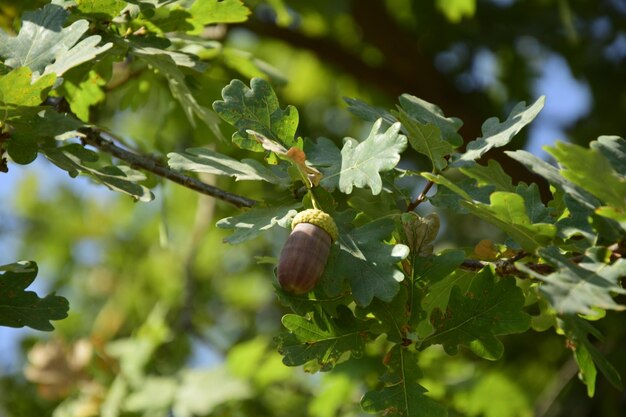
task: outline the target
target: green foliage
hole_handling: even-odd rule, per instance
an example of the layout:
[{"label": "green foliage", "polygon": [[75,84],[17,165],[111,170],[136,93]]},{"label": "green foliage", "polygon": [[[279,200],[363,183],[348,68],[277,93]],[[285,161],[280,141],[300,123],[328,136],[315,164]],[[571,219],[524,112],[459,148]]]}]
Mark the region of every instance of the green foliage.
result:
[{"label": "green foliage", "polygon": [[[358,416],[365,412],[389,416],[530,415],[535,400],[550,397],[553,377],[570,372],[565,355],[571,353],[589,397],[596,394],[598,372],[620,390],[623,362],[610,351],[623,326],[603,327],[624,311],[626,264],[626,140],[605,135],[585,146],[563,142],[547,148],[556,166],[522,150],[502,152],[542,110],[545,98],[515,105],[505,119],[487,118],[479,138],[465,143],[461,118],[446,116],[439,106],[405,93],[395,103],[379,108],[357,98],[345,99],[356,120],[334,107],[337,97],[312,100],[304,88],[333,90],[333,86],[378,101],[376,93],[304,64],[290,80],[256,56],[267,52],[279,67],[287,61],[317,63],[310,53],[299,56],[284,45],[258,40],[274,29],[310,41],[340,37],[344,59],[370,59],[367,72],[387,67],[383,45],[360,35],[352,16],[327,20],[348,3],[297,5],[278,0],[244,3],[239,0],[151,1],[79,0],[72,2],[57,1],[21,15],[21,24],[5,25],[0,34],[0,169],[31,163],[40,155],[73,178],[81,174],[137,202],[158,199],[160,204],[134,204],[113,194],[91,199],[85,182],[43,193],[33,177],[25,177],[7,203],[21,216],[5,230],[20,229],[15,252],[39,254],[56,291],[67,290],[75,313],[68,316],[68,300],[53,294],[42,298],[28,290],[38,271],[34,262],[0,266],[0,324],[52,331],[51,321],[68,318],[57,325],[58,339],[28,343],[24,375],[50,403],[26,414],[126,416],[268,415]],[[272,272],[295,213],[312,207],[331,214],[340,232],[325,261],[302,248],[300,257],[326,263],[314,290],[298,295],[281,288]],[[405,10],[436,20],[406,22],[406,30],[453,22],[458,30],[477,12],[475,1],[413,2],[390,0],[387,8],[406,20]],[[506,160],[490,158],[495,151],[512,158],[548,181],[550,188],[523,181]],[[196,200],[179,188],[169,188],[167,179],[207,195]],[[245,30],[222,33],[227,24],[244,22],[255,19]],[[2,382],[1,389],[13,394],[21,385]],[[313,380],[294,368],[325,373]],[[237,212],[215,203],[215,197],[242,209]],[[420,83],[438,80],[411,73]],[[274,17],[279,28],[261,28]],[[355,17],[379,2],[366,2]],[[209,357],[207,370],[193,364]],[[231,142],[220,140],[234,128]],[[237,49],[245,43],[255,53]]]},{"label": "green foliage", "polygon": [[526,108],[524,102],[518,103],[511,111],[508,117],[504,122],[500,122],[497,118],[491,118],[485,121],[482,126],[482,137],[468,143],[466,151],[462,154],[454,156],[453,166],[466,166],[479,158],[494,147],[502,147],[509,143],[520,130],[534,119],[544,106],[545,97],[541,97],[534,103]]},{"label": "green foliage", "polygon": [[17,36],[13,37],[0,30],[0,56],[5,58],[4,64],[13,68],[27,67],[31,69],[35,78],[47,74],[55,74],[60,77],[68,70],[90,60],[113,46],[110,42],[101,46],[95,46],[101,42],[101,36],[93,35],[78,41],[88,29],[89,21],[80,19],[74,22],[67,28],[62,27],[70,13],[59,5],[48,4],[42,9],[24,14],[22,26]]},{"label": "green foliage", "polygon": [[24,291],[33,283],[38,271],[36,263],[27,261],[0,266],[0,305],[0,326],[19,327],[27,326],[37,330],[50,331],[54,330],[50,320],[60,320],[66,318],[69,307],[67,299],[52,294],[40,299],[33,291]]},{"label": "green foliage", "polygon": [[493,271],[486,267],[482,272],[476,275],[467,289],[463,291],[457,286],[452,289],[445,311],[438,308],[433,310],[430,316],[435,333],[424,339],[423,344],[426,345],[442,343],[447,353],[456,354],[459,345],[464,345],[483,358],[493,360],[499,359],[503,353],[503,346],[495,336],[502,334],[520,333],[526,331],[530,325],[530,317],[522,311],[524,296],[520,289],[516,287],[514,280],[509,278],[494,283]]}]

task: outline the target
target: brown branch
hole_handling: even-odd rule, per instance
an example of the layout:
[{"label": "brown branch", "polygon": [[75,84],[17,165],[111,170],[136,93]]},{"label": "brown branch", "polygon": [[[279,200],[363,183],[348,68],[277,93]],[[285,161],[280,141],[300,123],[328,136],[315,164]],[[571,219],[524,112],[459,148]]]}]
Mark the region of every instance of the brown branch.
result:
[{"label": "brown branch", "polygon": [[[529,254],[521,252],[511,258],[502,260],[493,263],[470,259],[465,259],[459,268],[474,271],[478,271],[491,264],[495,266],[496,273],[503,276],[512,275],[521,278],[527,278],[527,274],[526,274],[515,267],[515,262]],[[555,271],[554,267],[548,264],[530,263],[526,263],[525,266],[530,269],[542,275],[547,275]]]},{"label": "brown branch", "polygon": [[434,184],[434,182],[430,180],[429,180],[422,191],[417,197],[416,199],[409,204],[406,210],[408,212],[414,211],[416,207],[424,201],[425,201],[427,197],[426,195],[431,188]]},{"label": "brown branch", "polygon": [[80,130],[86,135],[83,139],[84,143],[91,145],[115,157],[128,163],[133,167],[142,169],[195,191],[224,201],[233,205],[239,208],[246,207],[251,207],[258,201],[235,194],[226,191],[179,172],[174,171],[152,158],[123,148],[116,144],[111,134],[92,127]]}]

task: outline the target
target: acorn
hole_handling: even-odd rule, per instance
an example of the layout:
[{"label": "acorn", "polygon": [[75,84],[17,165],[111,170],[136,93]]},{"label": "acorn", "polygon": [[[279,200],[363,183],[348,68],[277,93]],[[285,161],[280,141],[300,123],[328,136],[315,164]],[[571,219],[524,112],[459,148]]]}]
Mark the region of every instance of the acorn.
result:
[{"label": "acorn", "polygon": [[292,221],[292,231],[281,252],[278,267],[278,280],[280,285],[284,290],[296,294],[301,294],[311,291],[315,286],[321,277],[327,261],[331,244],[338,238],[338,232],[336,224],[330,215],[318,209],[307,209],[297,214]]}]

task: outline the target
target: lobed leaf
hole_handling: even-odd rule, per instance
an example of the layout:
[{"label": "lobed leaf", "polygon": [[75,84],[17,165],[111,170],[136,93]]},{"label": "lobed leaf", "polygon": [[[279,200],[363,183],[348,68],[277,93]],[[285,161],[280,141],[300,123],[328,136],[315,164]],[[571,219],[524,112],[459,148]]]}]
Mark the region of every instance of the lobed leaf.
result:
[{"label": "lobed leaf", "polygon": [[577,264],[560,253],[556,247],[539,248],[538,254],[557,269],[555,273],[545,276],[531,270],[522,264],[516,265],[522,271],[544,282],[539,289],[546,296],[556,311],[561,314],[573,314],[594,315],[594,308],[608,309],[621,311],[626,309],[626,307],[615,302],[612,294],[626,294],[626,289],[622,288],[619,281],[620,277],[626,276],[626,263],[625,259],[619,259],[610,265],[603,261],[602,248],[591,248],[586,252],[583,261]]},{"label": "lobed leaf", "polygon": [[223,101],[214,101],[213,108],[220,117],[238,129],[232,136],[233,142],[242,148],[258,152],[264,151],[262,145],[248,134],[247,130],[255,131],[268,138],[278,142],[288,148],[299,145],[295,137],[299,119],[297,108],[289,105],[285,110],[280,109],[277,97],[270,84],[262,78],[252,78],[249,89],[241,80],[234,80],[222,90]]},{"label": "lobed leaf", "polygon": [[233,234],[224,239],[224,242],[232,244],[238,244],[256,237],[261,233],[270,229],[277,225],[283,227],[287,227],[288,222],[294,217],[301,205],[301,203],[280,206],[262,207],[256,205],[247,211],[239,215],[222,219],[217,222],[217,227],[225,229],[235,229]]},{"label": "lobed leaf", "polygon": [[424,394],[428,391],[417,382],[423,376],[418,366],[417,353],[399,345],[395,345],[387,355],[390,359],[387,365],[387,370],[381,379],[385,384],[383,388],[377,391],[366,392],[361,401],[361,406],[367,413],[380,413],[385,416],[406,417],[447,417],[447,411],[443,406]]},{"label": "lobed leaf", "polygon": [[[436,183],[444,185],[452,191],[461,197],[460,205],[475,215],[499,227],[526,250],[531,252],[550,243],[556,234],[556,228],[553,224],[543,223],[533,223],[528,215],[527,206],[523,197],[516,193],[496,191],[490,195],[490,205],[474,200],[472,196],[457,184],[442,176],[425,173],[421,173],[424,177]],[[537,210],[537,202],[531,202],[528,207],[533,210]],[[526,192],[527,190],[522,186],[519,191]],[[536,196],[532,190],[530,196]]]},{"label": "lobed leaf", "polygon": [[512,278],[504,278],[496,281],[492,267],[486,267],[474,277],[466,291],[462,291],[458,286],[453,287],[446,309],[435,308],[430,316],[435,332],[422,341],[422,348],[435,344],[442,344],[447,354],[456,354],[459,345],[466,346],[479,356],[489,360],[495,360],[501,358],[503,351],[503,345],[495,336],[524,332],[530,327],[530,316],[523,311],[524,301],[524,295]]},{"label": "lobed leaf", "polygon": [[469,165],[460,169],[465,175],[476,180],[479,186],[494,185],[496,191],[514,192],[515,188],[512,183],[512,178],[505,172],[500,164],[496,160],[490,159],[486,167],[477,163]]},{"label": "lobed leaf", "polygon": [[569,341],[568,345],[572,347],[575,359],[579,367],[581,380],[587,385],[588,397],[594,397],[597,367],[611,384],[618,390],[622,390],[623,387],[620,374],[607,359],[606,359],[589,338],[590,336],[601,341],[603,340],[602,334],[588,322],[577,316],[572,315],[568,315],[561,318],[560,325],[565,335]]},{"label": "lobed leaf", "polygon": [[241,0],[196,0],[189,10],[195,22],[203,26],[219,23],[237,23],[246,21],[251,12],[244,4]]},{"label": "lobed leaf", "polygon": [[438,106],[416,97],[406,94],[404,94],[399,97],[400,106],[411,119],[422,124],[436,126],[441,134],[442,139],[448,142],[451,146],[455,148],[463,144],[463,140],[458,131],[463,124],[460,119],[453,117],[445,117],[444,113]]},{"label": "lobed leaf", "polygon": [[329,191],[333,191],[339,186],[339,173],[341,170],[342,161],[341,152],[332,140],[320,136],[316,141],[305,141],[305,152],[310,163],[319,169],[323,175],[319,184]]},{"label": "lobed leaf", "polygon": [[284,186],[290,184],[290,179],[282,172],[276,170],[272,170],[255,160],[249,159],[238,161],[233,158],[205,148],[189,148],[185,152],[179,153],[172,152],[168,154],[168,164],[172,169],[228,176],[233,177],[237,180],[260,180],[275,184]]},{"label": "lobed leaf", "polygon": [[[190,123],[195,127],[195,120],[194,116],[196,116],[208,126],[218,138],[222,137],[221,133],[218,126],[219,121],[216,115],[209,109],[203,106],[198,102],[187,84],[186,77],[177,64],[176,57],[182,59],[180,56],[185,54],[178,54],[173,57],[171,53],[147,48],[132,48],[132,52],[143,60],[155,69],[161,72],[167,79],[170,90],[174,98],[179,101]],[[193,61],[184,61],[186,64],[193,65]]]},{"label": "lobed leaf", "polygon": [[560,171],[561,175],[572,183],[587,191],[610,206],[622,208],[626,203],[626,176],[618,174],[613,168],[609,159],[604,156],[601,151],[595,148],[586,149],[578,145],[559,142],[553,147],[546,147],[546,151],[554,157],[563,168]]},{"label": "lobed leaf", "polygon": [[453,159],[452,166],[457,167],[470,165],[491,149],[495,147],[502,147],[509,143],[512,139],[520,130],[534,119],[544,106],[545,98],[543,95],[531,105],[525,108],[525,102],[520,102],[514,107],[505,121],[501,122],[495,117],[486,120],[482,126],[482,136],[473,141],[469,142],[464,153],[455,155]]},{"label": "lobed leaf", "polygon": [[365,342],[368,337],[369,322],[356,319],[348,307],[342,305],[337,307],[338,316],[334,318],[323,312],[315,314],[308,318],[293,314],[283,316],[282,323],[290,331],[276,337],[279,352],[284,355],[283,363],[288,366],[295,366],[302,365],[310,361],[316,361],[323,371],[331,370],[343,354],[349,351],[353,357],[360,357],[365,347]]},{"label": "lobed leaf", "polygon": [[59,320],[66,318],[69,307],[68,301],[64,298],[53,294],[41,298],[34,292],[25,290],[34,280],[38,271],[36,263],[31,261],[23,261],[0,266],[0,313],[0,326],[14,327],[18,328],[27,326],[37,330],[50,331],[55,330],[50,321]]},{"label": "lobed leaf", "polygon": [[600,152],[606,158],[610,161],[611,166],[616,170],[619,175],[626,176],[626,140],[617,136],[600,136],[597,140],[590,143],[591,148]]},{"label": "lobed leaf", "polygon": [[358,99],[344,97],[344,101],[348,104],[348,110],[355,115],[366,121],[373,122],[381,118],[388,124],[391,125],[399,121],[390,113],[384,109],[372,106]]},{"label": "lobed leaf", "polygon": [[386,302],[390,302],[399,290],[399,282],[404,279],[404,274],[394,265],[408,256],[409,250],[407,246],[401,244],[395,245],[388,245],[382,241],[389,238],[394,228],[394,223],[389,217],[373,221],[353,229],[347,229],[340,216],[335,216],[339,231],[338,248],[331,251],[331,255],[327,264],[324,275],[332,283],[326,284],[331,296],[335,295],[342,289],[344,281],[348,281],[352,290],[353,296],[358,305],[363,307],[369,305],[375,297]]},{"label": "lobed leaf", "polygon": [[0,29],[0,55],[5,58],[5,64],[13,68],[22,67],[30,67],[36,79],[39,75],[54,73],[59,76],[69,69],[89,61],[112,47],[111,43],[100,46],[101,37],[97,35],[90,36],[79,42],[79,40],[89,28],[89,21],[81,19],[76,21],[64,29],[63,25],[70,13],[60,6],[53,4],[47,4],[41,9],[31,12],[24,13],[20,30],[17,36],[12,37]]},{"label": "lobed leaf", "polygon": [[454,151],[455,147],[443,138],[440,128],[436,125],[431,123],[422,123],[413,118],[404,110],[400,108],[400,112],[396,114],[404,129],[408,137],[411,147],[420,153],[428,157],[431,161],[435,170],[440,171],[444,169],[448,164],[446,157]]},{"label": "lobed leaf", "polygon": [[555,167],[526,151],[522,150],[517,151],[504,151],[507,155],[524,165],[531,171],[545,178],[551,184],[563,190],[569,195],[588,208],[594,209],[602,204],[591,194],[585,190],[564,178]]},{"label": "lobed leaf", "polygon": [[80,173],[86,174],[96,181],[108,187],[109,189],[127,194],[140,201],[149,202],[155,197],[148,188],[138,183],[146,180],[146,177],[142,172],[123,165],[98,167],[92,167],[88,164],[98,161],[98,157],[96,153],[85,148],[78,144],[72,144],[59,147],[48,146],[41,148],[41,151],[49,160],[60,168],[67,171],[71,177],[75,177]]},{"label": "lobed leaf", "polygon": [[341,151],[341,170],[337,173],[331,174],[328,178],[339,175],[338,187],[341,192],[348,194],[352,192],[353,187],[361,188],[368,186],[375,196],[382,191],[382,179],[379,172],[391,170],[396,166],[400,159],[400,153],[406,149],[407,140],[404,135],[399,134],[400,126],[398,122],[383,132],[382,121],[380,118],[373,126],[368,136],[364,141],[360,142],[352,138],[345,138],[343,147]]}]

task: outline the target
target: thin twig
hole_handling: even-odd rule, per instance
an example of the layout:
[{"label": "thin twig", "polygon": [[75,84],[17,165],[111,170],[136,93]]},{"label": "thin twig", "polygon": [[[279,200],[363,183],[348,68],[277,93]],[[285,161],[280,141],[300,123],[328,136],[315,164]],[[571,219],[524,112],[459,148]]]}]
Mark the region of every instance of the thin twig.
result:
[{"label": "thin twig", "polygon": [[[478,271],[491,264],[495,265],[496,273],[503,276],[507,275],[511,275],[522,278],[528,277],[526,274],[515,267],[515,262],[529,254],[521,252],[511,258],[501,260],[493,263],[471,259],[465,259],[460,266],[459,268],[474,271]],[[530,263],[526,263],[525,266],[530,269],[540,274],[545,275],[549,274],[555,271],[554,267],[548,264]]]},{"label": "thin twig", "polygon": [[115,157],[128,163],[133,167],[140,168],[190,189],[213,197],[229,203],[239,208],[246,207],[252,207],[257,201],[252,199],[228,192],[171,169],[152,158],[135,152],[124,149],[116,144],[111,134],[92,127],[80,130],[85,134],[84,142],[110,154]]},{"label": "thin twig", "polygon": [[406,211],[409,212],[413,211],[416,207],[424,201],[425,201],[427,197],[426,195],[431,188],[434,184],[434,182],[430,180],[425,184],[424,190],[423,188],[422,192],[417,196],[417,198],[409,204]]}]

